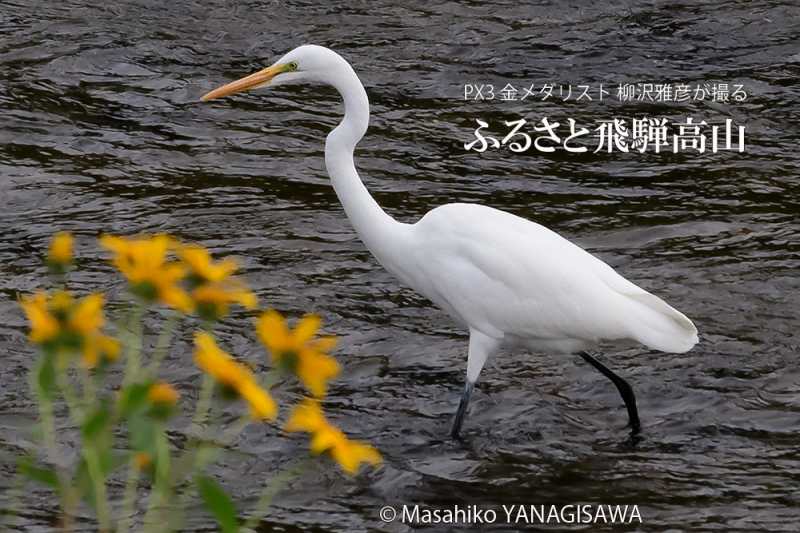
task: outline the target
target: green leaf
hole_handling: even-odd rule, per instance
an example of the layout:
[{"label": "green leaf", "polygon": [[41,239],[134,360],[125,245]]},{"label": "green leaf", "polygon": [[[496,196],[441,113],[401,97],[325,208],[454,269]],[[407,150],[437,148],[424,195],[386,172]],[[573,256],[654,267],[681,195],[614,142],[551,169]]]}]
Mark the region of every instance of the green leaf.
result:
[{"label": "green leaf", "polygon": [[232,501],[223,488],[214,480],[207,476],[200,475],[196,477],[196,483],[199,493],[205,504],[207,509],[213,514],[220,526],[223,533],[238,533],[239,527],[236,509]]},{"label": "green leaf", "polygon": [[60,491],[60,486],[57,474],[51,469],[39,467],[33,464],[33,459],[26,457],[20,460],[19,465],[19,471],[28,478],[36,482],[41,483],[50,487],[57,491]]},{"label": "green leaf", "polygon": [[110,419],[110,413],[105,403],[102,403],[95,411],[88,416],[86,418],[81,429],[83,438],[87,440],[90,440],[94,438],[102,431],[106,428]]},{"label": "green leaf", "polygon": [[135,383],[127,386],[121,391],[119,408],[122,417],[128,417],[142,409],[146,406],[146,400],[148,392],[152,383],[148,381],[145,383]]},{"label": "green leaf", "polygon": [[138,413],[130,418],[128,426],[129,432],[129,436],[132,449],[138,451],[145,451],[150,453],[154,453],[157,428],[154,421],[143,413]]},{"label": "green leaf", "polygon": [[96,500],[94,488],[85,459],[82,458],[77,467],[75,477],[75,484],[83,500],[94,510],[96,510]]},{"label": "green leaf", "polygon": [[112,448],[112,442],[110,436],[110,432],[106,432],[99,441],[95,441],[94,453],[96,453],[100,473],[104,476],[108,476],[120,467],[128,464],[129,454],[117,451]]}]

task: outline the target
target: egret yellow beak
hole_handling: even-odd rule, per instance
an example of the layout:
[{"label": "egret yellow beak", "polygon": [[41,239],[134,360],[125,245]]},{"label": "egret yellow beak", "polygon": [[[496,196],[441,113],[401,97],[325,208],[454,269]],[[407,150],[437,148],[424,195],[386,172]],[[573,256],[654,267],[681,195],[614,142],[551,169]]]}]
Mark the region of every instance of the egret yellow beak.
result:
[{"label": "egret yellow beak", "polygon": [[281,73],[293,69],[287,64],[277,64],[225,85],[213,90],[202,96],[201,100],[206,101],[226,96],[259,87],[269,82],[276,76]]}]

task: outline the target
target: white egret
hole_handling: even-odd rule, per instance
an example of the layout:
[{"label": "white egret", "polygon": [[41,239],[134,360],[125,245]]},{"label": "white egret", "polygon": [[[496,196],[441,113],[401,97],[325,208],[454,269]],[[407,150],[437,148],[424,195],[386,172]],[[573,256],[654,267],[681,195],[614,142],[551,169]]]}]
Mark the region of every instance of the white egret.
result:
[{"label": "white egret", "polygon": [[683,353],[698,342],[697,331],[691,320],[656,296],[631,283],[598,258],[549,229],[515,215],[482,205],[458,203],[436,207],[414,224],[400,223],[385,212],[371,196],[358,176],[353,157],[354,148],[367,131],[370,111],[366,91],[349,63],[334,51],[317,45],[303,45],[286,54],[272,66],[211,91],[202,97],[204,101],[259,87],[311,82],[330,85],[337,89],[344,101],[344,119],[325,139],[325,163],[336,193],[359,237],[383,267],[406,284],[435,303],[470,331],[465,385],[450,434],[458,438],[471,393],[485,362],[502,347],[514,347],[554,354],[578,354],[615,384],[627,407],[632,432],[639,432],[640,425],[635,399],[631,386],[587,352],[603,341],[633,341],[664,352]]}]

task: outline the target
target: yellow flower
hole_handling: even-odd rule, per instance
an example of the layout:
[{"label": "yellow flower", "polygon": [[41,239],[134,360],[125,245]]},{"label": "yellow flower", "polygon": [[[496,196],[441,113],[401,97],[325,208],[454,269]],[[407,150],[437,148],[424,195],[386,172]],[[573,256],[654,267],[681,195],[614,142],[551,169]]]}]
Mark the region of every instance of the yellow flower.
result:
[{"label": "yellow flower", "polygon": [[49,295],[48,307],[53,314],[58,318],[63,320],[67,317],[73,307],[74,299],[70,293],[63,290],[55,291],[50,297]]},{"label": "yellow flower", "polygon": [[134,293],[148,300],[157,300],[167,305],[186,313],[191,312],[193,308],[191,299],[179,284],[186,274],[185,269],[180,263],[167,261],[167,255],[171,247],[175,246],[174,240],[166,235],[157,235],[150,238],[129,239],[106,235],[100,238],[100,244],[114,253],[112,263],[128,280]]},{"label": "yellow flower", "polygon": [[158,382],[151,385],[148,391],[147,397],[150,402],[157,405],[171,408],[178,402],[179,394],[175,388],[166,382]]},{"label": "yellow flower", "polygon": [[331,336],[315,338],[322,321],[318,316],[311,314],[304,316],[293,330],[289,328],[284,318],[276,310],[269,310],[261,315],[256,326],[257,332],[262,342],[269,351],[273,363],[293,371],[311,393],[318,397],[325,396],[327,389],[327,383],[339,374],[340,370],[338,362],[326,353],[333,349],[337,340]]},{"label": "yellow flower", "polygon": [[357,441],[350,440],[342,431],[329,423],[325,418],[318,400],[312,399],[306,399],[294,409],[285,427],[286,432],[306,432],[312,435],[310,445],[312,454],[320,454],[326,452],[348,473],[352,475],[357,473],[361,464],[366,463],[376,466],[382,462],[382,458],[379,452],[370,445]]},{"label": "yellow flower", "polygon": [[311,443],[312,453],[321,453],[327,450],[331,456],[348,474],[356,475],[362,462],[377,466],[381,464],[382,458],[379,452],[368,444],[348,439],[342,431],[334,427],[330,427],[315,434]]},{"label": "yellow flower", "polygon": [[184,263],[189,267],[192,275],[203,281],[214,283],[220,282],[224,280],[234,273],[237,269],[238,265],[234,259],[230,258],[214,263],[209,252],[205,248],[194,245],[189,246],[182,246],[179,250],[179,254]]},{"label": "yellow flower", "polygon": [[195,336],[195,343],[196,347],[195,358],[195,362],[202,370],[210,375],[221,384],[232,389],[236,389],[239,384],[249,378],[247,377],[248,369],[242,365],[240,365],[229,355],[218,347],[214,339],[210,334],[203,332],[198,332]]},{"label": "yellow flower", "polygon": [[84,298],[77,303],[71,311],[68,326],[72,330],[85,335],[99,330],[105,323],[103,312],[104,298],[102,294],[95,293]]},{"label": "yellow flower", "polygon": [[257,298],[240,280],[230,277],[238,268],[237,262],[230,257],[215,263],[207,249],[196,245],[180,246],[178,252],[182,261],[189,269],[188,280],[192,289],[191,294],[199,315],[203,318],[209,320],[217,320],[227,315],[231,304],[238,304],[248,309],[254,309],[257,305]]},{"label": "yellow flower", "polygon": [[249,406],[252,418],[260,420],[266,419],[273,420],[277,417],[277,406],[273,398],[252,379],[242,382],[238,389],[239,395],[246,401]]},{"label": "yellow flower", "polygon": [[64,267],[73,261],[73,238],[70,232],[58,232],[53,238],[50,244],[48,256],[48,262],[52,265],[62,267]]},{"label": "yellow flower", "polygon": [[289,432],[301,432],[314,433],[328,426],[328,423],[324,415],[318,400],[307,398],[294,408],[284,429]]},{"label": "yellow flower", "polygon": [[327,392],[327,383],[338,375],[340,371],[339,365],[333,357],[317,351],[309,350],[300,353],[298,360],[296,371],[297,376],[305,385],[308,390],[316,397],[323,397]]},{"label": "yellow flower", "polygon": [[89,368],[95,367],[99,361],[114,361],[119,357],[120,347],[118,340],[99,333],[105,322],[103,311],[104,298],[102,294],[92,294],[77,301],[66,291],[58,291],[49,296],[43,291],[31,296],[22,298],[21,304],[31,324],[30,340],[51,349],[58,349],[82,353],[83,364]]},{"label": "yellow flower", "polygon": [[48,308],[47,295],[43,292],[39,292],[32,296],[23,297],[20,303],[31,325],[30,340],[35,343],[42,344],[52,340],[60,333],[60,326],[59,322],[51,313]]},{"label": "yellow flower", "polygon": [[249,406],[253,419],[275,419],[277,415],[277,405],[270,395],[260,387],[251,371],[245,366],[237,362],[228,354],[219,348],[210,334],[201,331],[195,335],[195,362],[202,370],[213,377],[217,382],[243,399]]},{"label": "yellow flower", "polygon": [[99,361],[110,362],[116,361],[119,357],[120,351],[121,350],[119,341],[111,337],[98,334],[93,334],[85,337],[82,353],[82,362],[88,368],[93,368],[97,365]]},{"label": "yellow flower", "polygon": [[211,282],[203,284],[193,290],[191,295],[201,316],[210,320],[216,320],[228,314],[230,304],[236,303],[252,311],[257,305],[257,298],[242,282],[233,279],[222,282]]}]

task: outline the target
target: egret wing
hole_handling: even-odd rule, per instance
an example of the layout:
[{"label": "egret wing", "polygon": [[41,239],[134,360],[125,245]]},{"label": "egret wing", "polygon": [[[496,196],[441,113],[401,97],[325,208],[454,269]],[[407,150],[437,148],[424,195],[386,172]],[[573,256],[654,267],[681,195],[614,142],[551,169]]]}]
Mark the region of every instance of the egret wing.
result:
[{"label": "egret wing", "polygon": [[697,342],[696,329],[689,319],[656,296],[649,293],[622,277],[604,262],[547,228],[511,214],[477,204],[449,204],[433,210],[416,224],[414,230],[418,244],[415,258],[416,267],[409,283],[457,318],[489,335],[535,340],[557,346],[561,343],[568,352],[573,345],[594,344],[602,340],[633,339],[657,349],[673,352],[686,351]]}]

